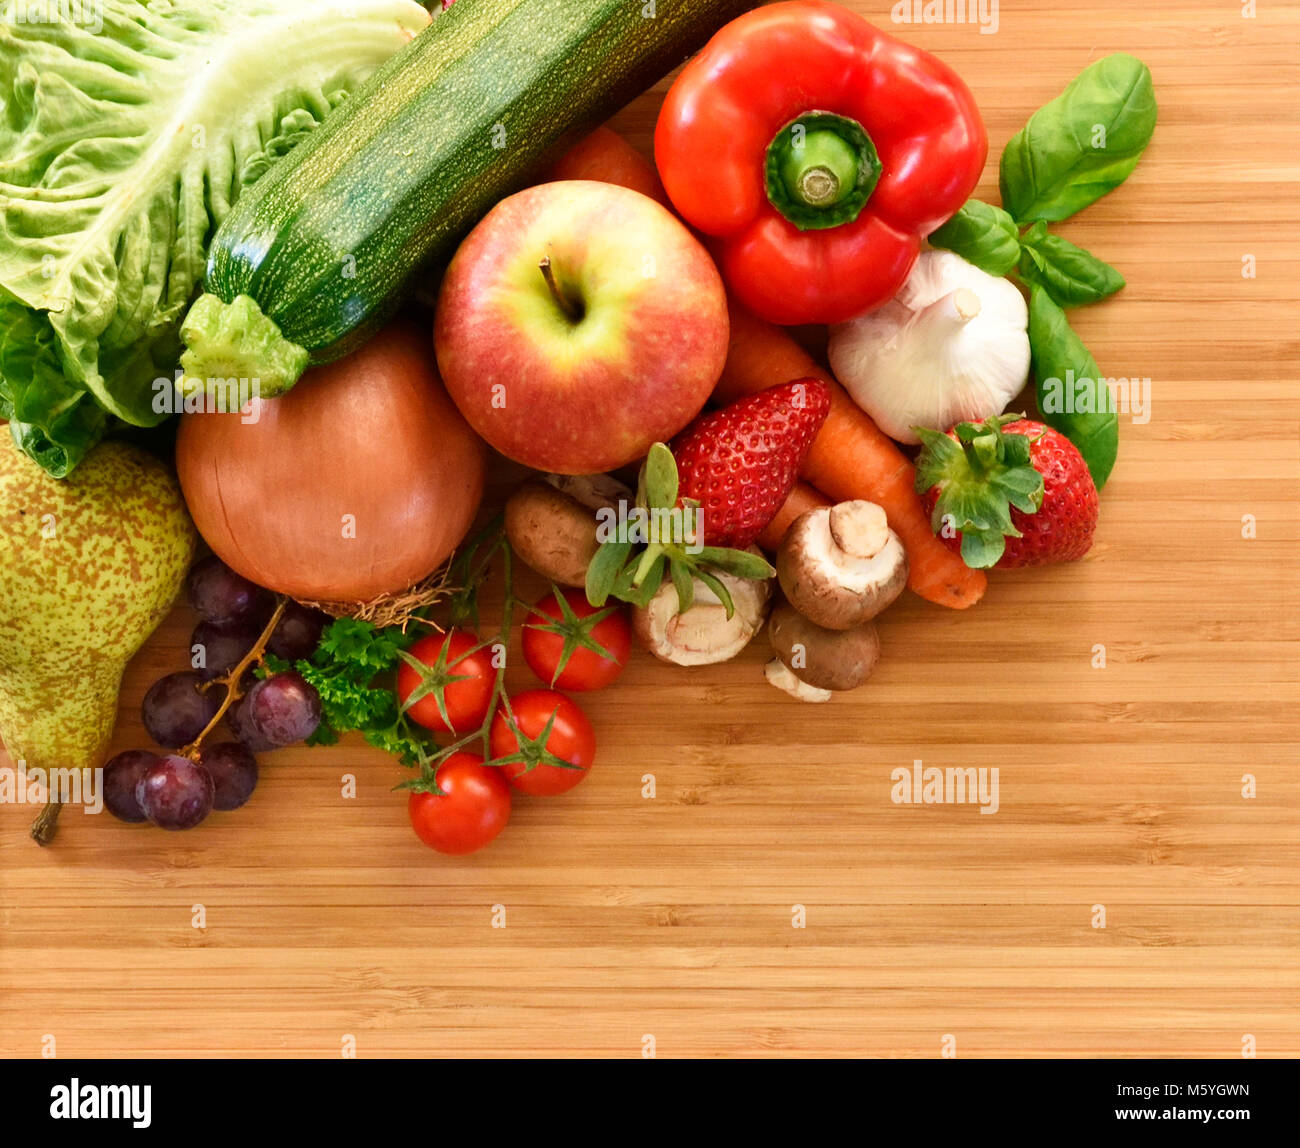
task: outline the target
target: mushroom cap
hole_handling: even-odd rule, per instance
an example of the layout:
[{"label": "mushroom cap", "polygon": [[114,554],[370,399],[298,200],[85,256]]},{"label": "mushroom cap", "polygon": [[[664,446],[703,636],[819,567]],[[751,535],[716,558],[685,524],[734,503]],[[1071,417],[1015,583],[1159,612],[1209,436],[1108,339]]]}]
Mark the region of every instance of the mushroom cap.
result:
[{"label": "mushroom cap", "polygon": [[741,652],[763,626],[771,596],[771,580],[742,579],[722,572],[713,572],[731,594],[734,610],[732,618],[727,620],[725,609],[715,594],[699,579],[694,580],[695,600],[690,609],[680,614],[676,588],[670,580],[664,581],[646,606],[633,609],[632,629],[648,651],[663,661],[686,666],[712,664],[728,660]]},{"label": "mushroom cap", "polygon": [[594,510],[544,481],[530,479],[521,484],[510,496],[505,505],[504,520],[506,534],[517,555],[530,567],[550,580],[564,586],[579,587],[585,585],[586,571],[598,548],[597,523]]},{"label": "mushroom cap", "polygon": [[879,658],[880,644],[875,626],[869,622],[853,629],[828,629],[818,626],[796,610],[788,601],[773,609],[768,628],[769,640],[773,650],[784,664],[803,682],[816,688],[837,691],[856,688],[869,678]]},{"label": "mushroom cap", "polygon": [[778,578],[787,599],[798,611],[820,627],[833,630],[853,629],[876,616],[894,602],[907,584],[908,562],[900,538],[889,529],[882,510],[873,503],[856,500],[808,511],[793,522],[778,552],[776,564]]}]

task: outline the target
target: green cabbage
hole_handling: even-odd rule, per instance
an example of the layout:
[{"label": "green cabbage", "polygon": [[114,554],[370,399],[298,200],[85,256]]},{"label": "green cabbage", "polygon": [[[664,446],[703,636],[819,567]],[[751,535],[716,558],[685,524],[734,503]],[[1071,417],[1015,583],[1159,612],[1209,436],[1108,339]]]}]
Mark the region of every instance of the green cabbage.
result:
[{"label": "green cabbage", "polygon": [[304,136],[376,67],[428,23],[428,12],[410,0],[0,0],[0,412],[20,446],[54,476],[65,476],[98,439],[120,425],[153,426],[167,416],[156,380],[173,378],[181,348],[177,329],[202,280],[208,241],[241,191]]}]

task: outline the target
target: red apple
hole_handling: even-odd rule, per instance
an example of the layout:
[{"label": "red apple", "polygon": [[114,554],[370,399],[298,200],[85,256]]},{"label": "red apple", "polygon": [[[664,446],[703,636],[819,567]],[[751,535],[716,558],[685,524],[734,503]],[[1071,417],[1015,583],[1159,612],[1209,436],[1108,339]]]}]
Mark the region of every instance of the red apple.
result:
[{"label": "red apple", "polygon": [[465,239],[450,264],[441,289],[435,327],[436,358],[448,392],[473,428],[503,455],[538,470],[584,475],[609,470],[639,459],[655,441],[668,441],[699,412],[722,372],[730,329],[723,283],[708,253],[676,217],[648,197],[623,187],[590,181],[560,181],[529,188],[498,203]]}]

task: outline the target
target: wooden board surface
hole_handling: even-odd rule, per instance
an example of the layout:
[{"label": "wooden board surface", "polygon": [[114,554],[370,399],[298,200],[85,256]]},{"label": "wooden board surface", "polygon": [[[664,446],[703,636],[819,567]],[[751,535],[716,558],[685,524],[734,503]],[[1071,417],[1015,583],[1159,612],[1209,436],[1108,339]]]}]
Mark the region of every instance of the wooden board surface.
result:
[{"label": "wooden board surface", "polygon": [[[909,598],[883,620],[884,661],[869,688],[820,708],[789,703],[761,681],[762,648],[720,668],[678,671],[639,656],[618,688],[590,700],[601,748],[591,779],[563,799],[520,801],[509,829],[489,851],[462,861],[431,854],[411,834],[392,761],[356,745],[272,756],[251,805],[178,836],[69,811],[56,846],[42,852],[25,836],[30,810],[0,805],[0,1053],[11,1056],[107,1056],[339,1056],[351,1036],[359,1056],[579,1054],[685,1056],[800,1054],[895,1056],[1239,1056],[1249,1036],[1262,1056],[1300,1056],[1300,781],[1297,777],[1297,605],[1300,228],[1300,117],[1295,104],[1300,10],[1262,1],[1251,19],[1236,0],[1074,4],[1003,0],[996,35],[968,25],[895,29],[945,57],[970,83],[988,122],[992,153],[980,194],[996,198],[996,156],[1027,115],[1098,55],[1125,49],[1151,64],[1161,108],[1156,138],[1129,184],[1059,230],[1121,268],[1129,285],[1117,299],[1077,315],[1077,325],[1107,375],[1151,378],[1150,421],[1127,419],[1094,551],[1075,567],[998,575],[980,607],[960,615]],[[918,759],[936,767],[998,767],[1001,808],[989,817],[973,806],[893,804],[890,771]],[[118,748],[144,743],[137,706],[150,681],[183,665],[191,619],[178,610],[131,666],[123,692]],[[645,147],[658,97],[650,94],[615,121]],[[854,2],[886,26],[889,4]],[[341,796],[342,775],[356,775],[357,797]]]}]

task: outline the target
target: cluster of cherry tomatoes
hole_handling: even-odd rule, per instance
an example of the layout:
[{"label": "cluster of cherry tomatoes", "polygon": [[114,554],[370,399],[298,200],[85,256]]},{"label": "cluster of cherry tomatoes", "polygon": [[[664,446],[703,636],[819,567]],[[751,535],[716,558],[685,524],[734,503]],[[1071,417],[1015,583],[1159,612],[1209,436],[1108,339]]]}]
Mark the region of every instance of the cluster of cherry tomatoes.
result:
[{"label": "cluster of cherry tomatoes", "polygon": [[562,691],[581,692],[605,688],[621,675],[631,651],[631,632],[625,606],[592,607],[581,589],[554,591],[532,606],[523,626],[522,653],[531,671],[547,686],[506,696],[497,692],[497,652],[466,628],[428,636],[412,646],[397,673],[396,697],[410,719],[432,731],[461,738],[484,727],[495,698],[498,702],[489,730],[490,759],[463,749],[450,754],[436,769],[431,787],[412,790],[407,807],[416,834],[430,847],[447,854],[469,854],[489,844],[509,822],[513,790],[532,796],[554,796],[572,789],[587,776],[595,759],[596,739],[592,725],[580,706]]}]

